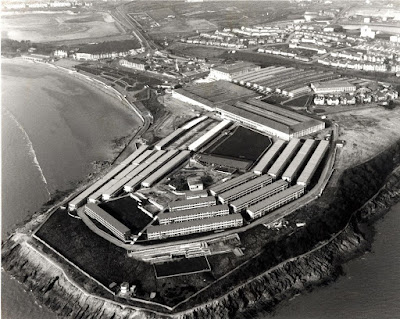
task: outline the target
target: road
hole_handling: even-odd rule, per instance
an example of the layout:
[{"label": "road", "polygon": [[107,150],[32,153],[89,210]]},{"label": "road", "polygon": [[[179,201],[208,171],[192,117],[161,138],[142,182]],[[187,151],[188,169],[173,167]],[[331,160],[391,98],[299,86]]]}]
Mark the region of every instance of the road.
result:
[{"label": "road", "polygon": [[128,4],[122,4],[124,5],[117,6],[114,11],[109,12],[113,17],[116,20],[134,35],[145,49],[152,49],[156,50],[160,48],[150,39],[143,34],[139,29],[141,28],[139,24],[135,21],[135,22],[129,17],[128,17],[126,13],[127,11],[126,5]]}]

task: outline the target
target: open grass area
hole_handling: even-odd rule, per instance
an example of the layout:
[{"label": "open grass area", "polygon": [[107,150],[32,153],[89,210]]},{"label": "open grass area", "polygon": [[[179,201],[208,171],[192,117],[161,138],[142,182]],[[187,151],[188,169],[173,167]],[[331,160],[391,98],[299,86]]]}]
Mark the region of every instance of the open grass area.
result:
[{"label": "open grass area", "polygon": [[227,50],[222,48],[210,47],[201,46],[195,45],[189,45],[177,42],[172,45],[168,47],[168,51],[174,54],[188,57],[207,58],[205,59],[216,58],[221,58],[226,56]]},{"label": "open grass area", "polygon": [[213,146],[205,152],[214,155],[224,156],[235,159],[243,159],[247,160],[254,161],[269,147],[272,143],[271,139],[267,136],[261,134],[246,128],[240,126],[235,130],[233,134],[229,136],[219,144],[217,146]]},{"label": "open grass area", "polygon": [[206,257],[203,256],[199,257],[189,258],[184,258],[179,260],[157,264],[154,264],[154,268],[157,278],[169,277],[189,274],[192,273],[202,272],[206,271],[210,271],[211,269]]},{"label": "open grass area", "polygon": [[157,292],[157,296],[154,301],[171,306],[185,299],[198,290],[212,282],[213,277],[204,273],[189,275],[182,277],[173,277],[157,280],[155,276],[153,267],[148,263],[128,257],[126,250],[118,247],[110,243],[89,230],[85,224],[80,220],[69,216],[66,210],[59,209],[46,221],[38,231],[36,235],[77,266],[108,287],[113,282],[119,284],[125,281],[137,286],[137,292],[136,297],[149,300],[151,292]]},{"label": "open grass area", "polygon": [[146,225],[152,221],[152,218],[139,209],[135,200],[130,197],[125,197],[120,199],[100,204],[99,206],[119,221],[131,229],[132,234],[137,235]]},{"label": "open grass area", "polygon": [[126,12],[145,12],[161,26],[159,27],[152,27],[151,31],[159,29],[168,29],[172,34],[184,30],[198,30],[210,28],[239,27],[243,25],[247,25],[270,22],[276,19],[284,19],[288,16],[295,14],[299,14],[303,11],[295,5],[276,1],[266,3],[257,1],[236,1],[232,3],[219,1],[211,2],[199,2],[193,3],[177,1],[160,2],[158,1],[144,1],[127,4],[125,8]]},{"label": "open grass area", "polygon": [[109,286],[112,282],[121,283],[125,281],[137,285],[139,297],[147,297],[151,291],[156,290],[156,285],[152,267],[142,261],[129,258],[125,250],[114,245],[90,231],[84,223],[80,220],[70,217],[65,210],[57,210],[43,225],[36,234],[39,237],[76,265],[98,280],[106,286]]}]

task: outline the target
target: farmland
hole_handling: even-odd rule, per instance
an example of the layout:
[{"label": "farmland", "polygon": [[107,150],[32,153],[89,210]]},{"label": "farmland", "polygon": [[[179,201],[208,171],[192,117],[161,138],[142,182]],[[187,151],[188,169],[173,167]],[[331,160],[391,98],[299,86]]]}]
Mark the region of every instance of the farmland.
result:
[{"label": "farmland", "polygon": [[166,2],[139,2],[129,3],[122,6],[124,12],[127,12],[130,18],[145,31],[150,33],[154,39],[173,38],[179,36],[193,34],[197,31],[211,31],[227,27],[240,27],[241,25],[271,22],[278,19],[282,19],[300,13],[299,9],[294,5],[283,4],[279,2],[254,2],[253,6],[248,1],[222,2],[189,3],[174,1]]}]

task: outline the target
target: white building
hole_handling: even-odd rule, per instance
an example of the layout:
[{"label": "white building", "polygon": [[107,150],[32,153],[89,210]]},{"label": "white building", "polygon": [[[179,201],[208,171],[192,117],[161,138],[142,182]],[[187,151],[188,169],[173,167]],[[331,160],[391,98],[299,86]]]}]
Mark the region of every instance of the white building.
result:
[{"label": "white building", "polygon": [[369,26],[362,26],[360,29],[361,34],[359,35],[362,37],[364,37],[374,39],[375,37],[376,32],[372,30]]},{"label": "white building", "polygon": [[187,179],[187,183],[189,187],[189,190],[193,191],[202,190],[204,189],[203,183],[200,178],[196,177],[188,177]]},{"label": "white building", "polygon": [[55,50],[53,54],[55,56],[53,57],[62,58],[67,58],[68,56],[68,52],[64,50]]},{"label": "white building", "polygon": [[120,63],[120,65],[125,67],[142,71],[146,70],[145,69],[145,65],[142,61],[138,60],[131,60],[121,59],[119,63]]},{"label": "white building", "polygon": [[254,63],[240,61],[232,64],[221,65],[216,67],[211,67],[209,77],[213,78],[217,80],[221,80],[232,81],[233,77],[245,74],[261,69],[261,67],[253,64]]},{"label": "white building", "polygon": [[346,81],[327,81],[325,82],[321,82],[311,83],[311,87],[317,95],[318,94],[339,93],[345,92],[350,93],[355,91],[356,90],[356,86]]}]

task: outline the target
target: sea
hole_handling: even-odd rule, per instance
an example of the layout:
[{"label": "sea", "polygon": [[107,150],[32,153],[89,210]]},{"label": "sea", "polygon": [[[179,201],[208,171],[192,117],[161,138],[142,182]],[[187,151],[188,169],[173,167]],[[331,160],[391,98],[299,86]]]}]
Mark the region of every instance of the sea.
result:
[{"label": "sea", "polygon": [[[2,240],[19,224],[23,222],[42,207],[57,190],[63,191],[75,188],[78,182],[93,171],[93,161],[109,161],[116,157],[115,139],[131,135],[138,127],[139,121],[134,113],[120,104],[118,100],[100,92],[94,87],[59,70],[55,70],[45,65],[16,60],[2,59],[1,70],[1,121],[2,144]],[[32,296],[24,292],[21,285],[2,271],[1,301],[2,319],[40,319],[55,318],[54,314],[36,304]]]},{"label": "sea", "polygon": [[[22,63],[2,63],[2,196],[2,239],[17,224],[23,221],[40,208],[55,190],[68,189],[93,169],[90,163],[96,160],[108,160],[115,155],[112,144],[112,139],[129,134],[137,126],[137,121],[130,112],[121,108],[111,99],[89,86],[66,75],[41,65]],[[400,308],[400,203],[392,207],[385,217],[376,223],[376,233],[372,251],[344,265],[345,275],[339,278],[336,282],[296,297],[289,301],[281,303],[273,313],[259,313],[254,319],[331,319],[350,318],[354,319],[399,318]],[[2,319],[56,319],[55,315],[45,308],[38,305],[32,295],[24,290],[18,282],[2,271],[1,296]]]}]

